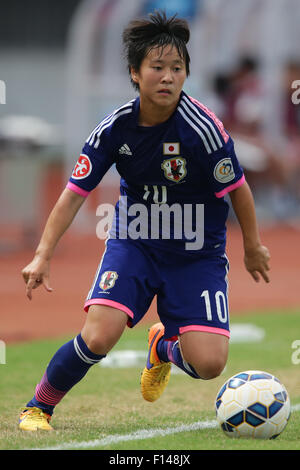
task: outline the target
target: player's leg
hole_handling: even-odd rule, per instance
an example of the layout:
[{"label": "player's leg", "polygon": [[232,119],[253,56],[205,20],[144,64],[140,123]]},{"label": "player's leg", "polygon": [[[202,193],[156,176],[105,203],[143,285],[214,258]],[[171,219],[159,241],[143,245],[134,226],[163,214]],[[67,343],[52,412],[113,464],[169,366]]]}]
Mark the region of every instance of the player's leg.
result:
[{"label": "player's leg", "polygon": [[20,429],[27,430],[34,430],[41,429],[50,430],[51,426],[48,424],[56,406],[70,389],[80,381],[86,374],[91,366],[99,362],[117,342],[123,332],[128,320],[127,316],[124,312],[111,307],[99,305],[95,305],[90,308],[86,318],[86,321],[81,333],[72,340],[63,345],[54,355],[50,361],[42,378],[35,391],[34,397],[29,401],[20,417]]},{"label": "player's leg", "polygon": [[[85,304],[87,315],[85,324],[80,334],[75,338],[61,347],[51,360],[41,381],[37,386],[35,395],[28,405],[29,409],[25,413],[43,412],[47,414],[44,420],[46,430],[48,417],[52,415],[54,408],[71,388],[84,377],[90,367],[100,361],[116,343],[121,335],[126,325],[133,326],[139,321],[148,309],[155,293],[157,276],[151,257],[146,255],[138,245],[127,240],[113,240],[108,241],[105,254],[99,266],[91,289]],[[23,419],[23,423],[20,427],[25,429],[27,419]]]},{"label": "player's leg", "polygon": [[229,340],[227,336],[219,334],[209,333],[201,331],[188,331],[180,335],[179,339],[180,351],[183,362],[191,367],[198,377],[206,380],[215,378],[221,374],[225,367],[227,361]]},{"label": "player's leg", "polygon": [[95,304],[90,306],[87,315],[85,323],[81,332],[81,336],[90,351],[98,355],[106,355],[118,341],[122,334],[128,322],[128,317],[125,312],[108,306]]},{"label": "player's leg", "polygon": [[164,327],[161,322],[152,326],[149,331],[149,347],[147,364],[143,371],[141,381],[141,391],[145,400],[152,402],[158,399],[163,392],[169,381],[171,372],[171,362],[193,378],[206,380],[214,378],[221,374],[226,364],[228,353],[228,337],[223,335],[198,331],[189,331],[180,335],[178,339],[171,341],[164,340]]},{"label": "player's leg", "polygon": [[171,341],[166,341],[162,337],[157,346],[157,353],[162,361],[169,361],[181,369],[193,378],[200,379],[210,379],[218,376],[223,370],[226,364],[228,353],[229,338],[221,334],[208,333],[194,330],[192,326],[192,330],[181,334],[178,339]]},{"label": "player's leg", "polygon": [[[227,289],[228,262],[226,256],[209,259],[204,259],[181,261],[177,258],[174,264],[170,259],[168,265],[162,265],[161,272],[165,278],[163,295],[158,296],[158,312],[162,322],[160,329],[165,331],[155,343],[149,345],[149,351],[148,356],[156,357],[156,364],[173,363],[193,378],[209,379],[218,376],[225,367],[228,351],[229,325]],[[159,374],[147,364],[143,372],[142,381],[146,383],[146,390],[142,385],[142,394],[146,400],[153,401],[159,397],[164,389],[164,384],[159,379]],[[180,288],[175,287],[180,279]],[[158,374],[158,380],[153,376]],[[143,375],[147,380],[143,380]]]}]

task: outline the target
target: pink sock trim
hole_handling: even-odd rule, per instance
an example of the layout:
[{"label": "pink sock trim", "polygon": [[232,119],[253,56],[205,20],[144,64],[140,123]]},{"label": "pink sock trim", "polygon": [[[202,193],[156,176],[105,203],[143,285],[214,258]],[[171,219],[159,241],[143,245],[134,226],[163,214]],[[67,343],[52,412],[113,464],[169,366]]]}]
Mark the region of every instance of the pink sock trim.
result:
[{"label": "pink sock trim", "polygon": [[212,327],[197,325],[187,325],[189,326],[180,327],[179,330],[179,334],[181,334],[190,331],[196,331],[205,332],[227,336],[228,338],[230,337],[230,333],[228,330],[220,328]]},{"label": "pink sock trim", "polygon": [[94,298],[96,299],[91,299],[86,302],[84,306],[84,309],[87,313],[88,311],[89,306],[94,305],[104,305],[112,307],[122,311],[126,313],[130,318],[134,318],[134,314],[129,308],[122,304],[118,302],[111,300],[99,298]]},{"label": "pink sock trim", "polygon": [[35,392],[35,398],[40,402],[44,403],[48,405],[55,406],[59,403],[66,393],[66,391],[61,391],[54,388],[48,381],[46,373],[45,373],[41,381],[37,386]]}]

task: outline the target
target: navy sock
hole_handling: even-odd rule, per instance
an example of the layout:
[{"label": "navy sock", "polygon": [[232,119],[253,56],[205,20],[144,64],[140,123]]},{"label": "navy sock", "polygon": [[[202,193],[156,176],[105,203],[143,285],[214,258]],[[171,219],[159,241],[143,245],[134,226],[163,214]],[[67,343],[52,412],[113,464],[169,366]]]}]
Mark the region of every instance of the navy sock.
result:
[{"label": "navy sock", "polygon": [[177,366],[190,376],[197,379],[201,378],[197,373],[194,368],[183,359],[179,346],[179,340],[173,341],[167,341],[162,338],[157,343],[156,351],[161,361],[167,362],[171,362]]},{"label": "navy sock", "polygon": [[80,334],[72,340],[62,346],[55,354],[48,365],[45,373],[40,383],[37,385],[34,396],[27,406],[34,406],[40,408],[47,413],[52,415],[55,407],[69,390],[84,377],[91,366],[99,362],[106,355],[98,355],[91,352],[85,343]]}]

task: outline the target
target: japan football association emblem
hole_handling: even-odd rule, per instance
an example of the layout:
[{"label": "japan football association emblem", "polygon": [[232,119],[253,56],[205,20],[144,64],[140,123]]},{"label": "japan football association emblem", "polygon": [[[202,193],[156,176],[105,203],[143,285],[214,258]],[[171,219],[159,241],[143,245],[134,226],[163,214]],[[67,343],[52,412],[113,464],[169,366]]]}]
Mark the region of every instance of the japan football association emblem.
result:
[{"label": "japan football association emblem", "polygon": [[111,271],[107,271],[102,274],[100,283],[99,284],[100,288],[105,291],[114,287],[116,281],[118,277],[118,276],[117,272]]},{"label": "japan football association emblem", "polygon": [[92,165],[90,160],[88,156],[82,153],[79,157],[72,174],[72,178],[77,180],[85,178],[91,173],[92,169]]},{"label": "japan football association emblem", "polygon": [[165,177],[170,180],[174,182],[178,182],[182,180],[186,175],[187,171],[186,170],[186,161],[184,158],[180,157],[174,157],[163,161],[162,165],[161,163],[161,168],[163,169]]}]

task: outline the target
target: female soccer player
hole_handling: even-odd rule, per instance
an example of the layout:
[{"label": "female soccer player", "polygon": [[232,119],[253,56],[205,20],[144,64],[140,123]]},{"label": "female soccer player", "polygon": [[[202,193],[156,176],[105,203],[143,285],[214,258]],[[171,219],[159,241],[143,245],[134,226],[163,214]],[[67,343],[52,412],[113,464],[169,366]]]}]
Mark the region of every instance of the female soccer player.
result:
[{"label": "female soccer player", "polygon": [[227,292],[228,261],[225,252],[228,205],[224,198],[228,192],[243,235],[245,267],[257,282],[261,277],[268,283],[269,253],[260,240],[252,195],[236,156],[232,139],[216,116],[202,104],[182,91],[189,72],[190,58],[186,47],[190,34],[187,21],[173,17],[168,19],[164,13],[155,12],[147,18],[132,21],[122,34],[131,80],[139,96],[116,110],[99,124],[88,137],[68,183],[50,215],[32,262],[22,270],[28,298],[32,299],[32,290],[42,285],[51,292],[49,281],[50,262],[57,244],[90,192],[97,186],[108,169],[115,163],[120,176],[120,199],[116,205],[114,222],[106,243],[106,248],[84,306],[87,316],[81,333],[58,350],[51,360],[32,398],[21,413],[19,427],[24,430],[52,429],[49,422],[55,407],[69,390],[84,377],[90,367],[100,361],[118,341],[126,326],[133,327],[142,319],[156,294],[160,322],[149,329],[147,364],[142,374],[141,389],[144,400],[153,401],[160,396],[168,382],[172,362],[195,379],[212,379],[222,372],[227,360],[229,336],[229,322]]}]

